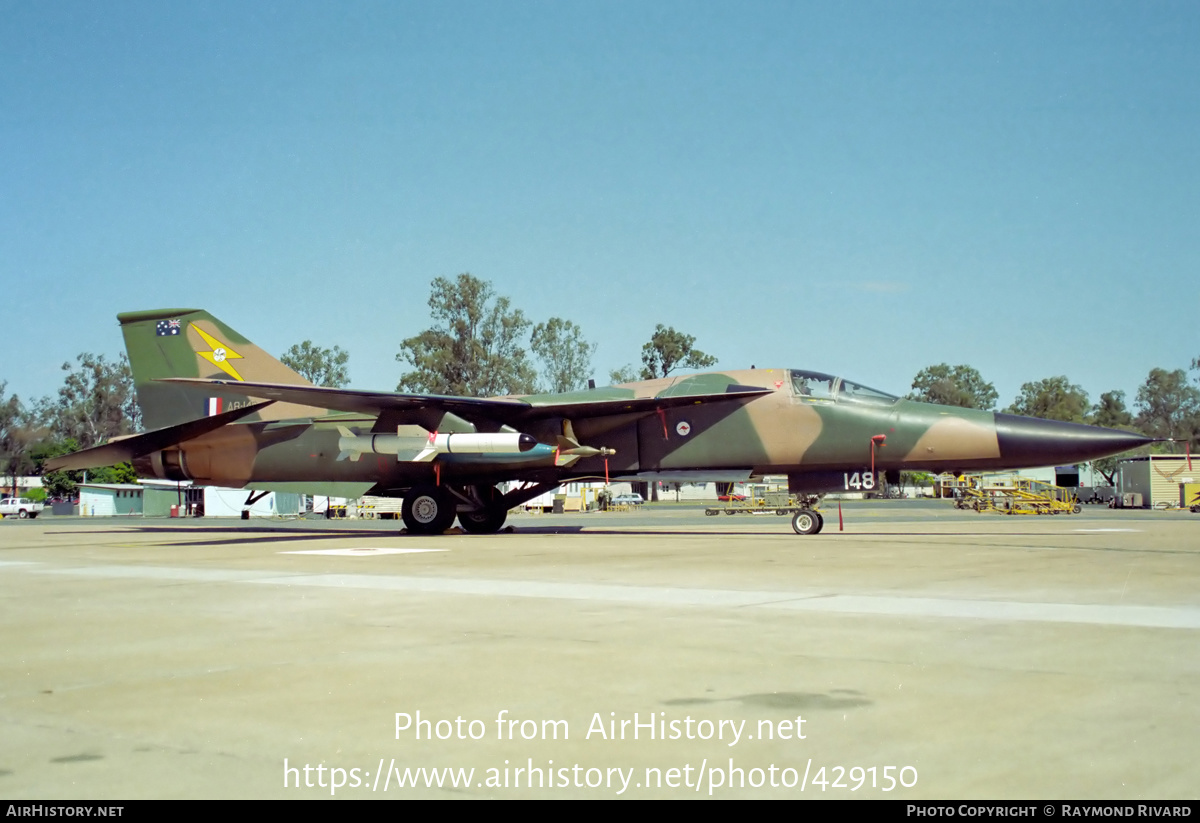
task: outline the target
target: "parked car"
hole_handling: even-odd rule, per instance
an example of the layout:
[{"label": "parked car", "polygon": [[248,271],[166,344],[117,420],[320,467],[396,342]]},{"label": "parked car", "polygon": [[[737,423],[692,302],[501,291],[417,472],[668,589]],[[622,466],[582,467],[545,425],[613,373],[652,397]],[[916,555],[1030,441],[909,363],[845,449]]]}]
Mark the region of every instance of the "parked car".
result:
[{"label": "parked car", "polygon": [[743,502],[747,500],[746,495],[736,494],[727,494],[718,496],[718,501],[725,502]]},{"label": "parked car", "polygon": [[7,497],[0,501],[0,517],[15,516],[21,519],[36,518],[43,510],[45,504],[26,498]]},{"label": "parked car", "polygon": [[619,495],[613,498],[612,505],[640,505],[645,502],[643,496],[637,493]]}]

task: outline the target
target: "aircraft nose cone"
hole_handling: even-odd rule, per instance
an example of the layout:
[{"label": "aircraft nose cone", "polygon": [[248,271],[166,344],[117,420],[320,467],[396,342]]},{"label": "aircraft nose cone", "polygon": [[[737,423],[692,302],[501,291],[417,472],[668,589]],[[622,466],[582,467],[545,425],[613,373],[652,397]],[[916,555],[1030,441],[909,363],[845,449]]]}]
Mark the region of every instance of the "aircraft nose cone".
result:
[{"label": "aircraft nose cone", "polygon": [[1030,466],[1043,466],[1081,463],[1121,452],[1152,442],[1152,438],[1133,433],[1082,424],[996,413],[995,417],[998,441],[1002,457],[1006,463],[1019,461]]}]

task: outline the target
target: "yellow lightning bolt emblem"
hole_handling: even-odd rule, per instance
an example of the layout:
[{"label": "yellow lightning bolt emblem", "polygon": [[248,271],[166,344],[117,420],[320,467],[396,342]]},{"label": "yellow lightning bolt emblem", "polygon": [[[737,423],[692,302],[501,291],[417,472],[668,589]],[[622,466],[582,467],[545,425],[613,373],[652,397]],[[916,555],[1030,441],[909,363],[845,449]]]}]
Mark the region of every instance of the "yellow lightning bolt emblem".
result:
[{"label": "yellow lightning bolt emblem", "polygon": [[216,338],[210,335],[193,323],[190,326],[199,334],[210,347],[211,351],[198,351],[197,354],[237,380],[244,381],[241,376],[228,361],[236,359],[243,359],[243,356],[237,353]]}]

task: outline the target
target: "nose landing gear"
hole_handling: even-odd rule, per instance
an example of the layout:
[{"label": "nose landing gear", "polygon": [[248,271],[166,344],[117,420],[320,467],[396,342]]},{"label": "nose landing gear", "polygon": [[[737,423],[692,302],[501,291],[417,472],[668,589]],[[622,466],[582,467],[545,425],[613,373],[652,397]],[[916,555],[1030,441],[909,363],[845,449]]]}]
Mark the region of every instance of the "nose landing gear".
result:
[{"label": "nose landing gear", "polygon": [[792,528],[797,534],[804,535],[817,534],[823,529],[823,516],[817,511],[805,508],[800,510],[795,513],[792,519]]}]

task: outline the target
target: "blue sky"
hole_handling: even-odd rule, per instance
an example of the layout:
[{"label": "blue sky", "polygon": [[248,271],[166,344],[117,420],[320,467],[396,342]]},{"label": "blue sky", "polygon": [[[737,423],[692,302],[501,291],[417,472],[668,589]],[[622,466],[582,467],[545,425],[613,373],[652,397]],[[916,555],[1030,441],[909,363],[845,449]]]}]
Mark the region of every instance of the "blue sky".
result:
[{"label": "blue sky", "polygon": [[1195,329],[1200,307],[1200,8],[1195,2],[668,2],[28,3],[0,1],[0,323],[8,345],[0,379],[25,400],[58,389],[61,363],[84,351],[120,353],[116,312],[170,306],[204,307],[275,354],[304,339],[349,350],[353,386],[392,390],[404,368],[394,360],[400,341],[428,327],[429,281],[467,271],[490,282],[536,322],[556,315],[574,320],[597,345],[595,376],[634,362],[657,322],[686,331],[725,368],[780,366],[828,370],[900,394],[927,364],[968,363],[993,382],[1006,406],[1024,382],[1064,374],[1092,394],[1122,388],[1130,401],[1151,367],[1185,368],[1200,351]]}]

